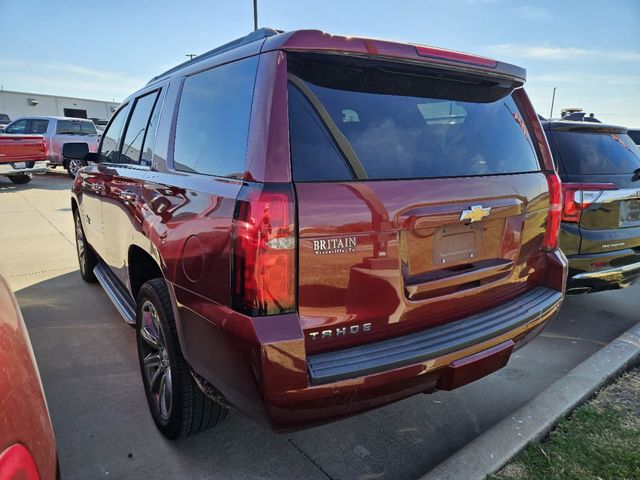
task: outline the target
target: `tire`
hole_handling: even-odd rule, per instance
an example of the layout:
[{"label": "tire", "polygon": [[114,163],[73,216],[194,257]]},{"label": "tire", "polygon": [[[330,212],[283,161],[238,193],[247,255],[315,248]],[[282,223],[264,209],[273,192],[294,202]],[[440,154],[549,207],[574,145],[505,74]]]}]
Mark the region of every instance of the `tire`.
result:
[{"label": "tire", "polygon": [[172,439],[189,436],[214,426],[221,422],[227,414],[227,409],[204,395],[191,375],[190,369],[182,353],[177,334],[174,316],[168,290],[164,279],[153,279],[143,285],[138,296],[136,312],[136,333],[140,368],[145,392],[150,410],[156,426],[165,437]]},{"label": "tire", "polygon": [[15,184],[26,184],[30,182],[32,178],[29,174],[23,174],[19,175],[11,175],[7,178],[11,179],[9,180]]},{"label": "tire", "polygon": [[69,176],[74,180],[78,170],[83,167],[87,165],[86,161],[77,159],[69,159],[65,161],[65,167],[67,171]]},{"label": "tire", "polygon": [[76,249],[81,276],[84,281],[90,283],[95,283],[97,280],[93,271],[98,263],[98,259],[97,256],[88,243],[85,236],[80,216],[76,208],[73,213],[75,229]]}]

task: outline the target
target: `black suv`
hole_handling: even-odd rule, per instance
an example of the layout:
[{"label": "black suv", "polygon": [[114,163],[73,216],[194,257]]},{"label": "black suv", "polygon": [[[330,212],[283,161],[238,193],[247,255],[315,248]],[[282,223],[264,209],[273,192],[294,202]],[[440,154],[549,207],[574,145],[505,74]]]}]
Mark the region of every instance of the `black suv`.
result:
[{"label": "black suv", "polygon": [[581,122],[559,121],[542,122],[563,186],[563,205],[560,244],[570,263],[567,293],[585,293],[627,287],[640,277],[640,151],[627,133],[626,128],[599,123]]}]

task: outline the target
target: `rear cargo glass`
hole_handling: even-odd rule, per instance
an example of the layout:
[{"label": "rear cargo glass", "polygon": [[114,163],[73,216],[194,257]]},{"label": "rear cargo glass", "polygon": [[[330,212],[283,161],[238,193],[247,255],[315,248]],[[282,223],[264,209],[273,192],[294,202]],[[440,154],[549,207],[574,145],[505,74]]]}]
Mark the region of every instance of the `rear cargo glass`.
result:
[{"label": "rear cargo glass", "polygon": [[578,131],[553,131],[553,135],[560,154],[562,163],[567,174],[574,175],[630,174],[640,167],[640,152],[638,148],[627,134],[601,133]]},{"label": "rear cargo glass", "polygon": [[300,61],[289,56],[289,100],[290,136],[293,176],[296,181],[335,181],[359,179],[396,179],[507,174],[540,171],[537,156],[522,114],[511,96],[511,87],[472,78],[443,78],[441,74],[405,67],[408,71],[370,62],[347,62],[328,64],[307,59]]}]

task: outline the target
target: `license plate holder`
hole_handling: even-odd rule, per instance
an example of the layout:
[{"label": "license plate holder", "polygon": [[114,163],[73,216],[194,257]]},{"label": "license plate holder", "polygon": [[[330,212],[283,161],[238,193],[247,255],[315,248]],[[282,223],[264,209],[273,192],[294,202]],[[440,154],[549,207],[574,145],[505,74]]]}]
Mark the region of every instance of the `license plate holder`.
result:
[{"label": "license plate holder", "polygon": [[13,165],[14,169],[25,169],[27,166],[26,162],[14,162]]},{"label": "license plate holder", "polygon": [[450,225],[438,229],[435,233],[434,238],[433,261],[434,265],[445,266],[458,262],[469,261],[475,261],[478,257],[482,243],[483,228],[480,224],[460,225]]}]

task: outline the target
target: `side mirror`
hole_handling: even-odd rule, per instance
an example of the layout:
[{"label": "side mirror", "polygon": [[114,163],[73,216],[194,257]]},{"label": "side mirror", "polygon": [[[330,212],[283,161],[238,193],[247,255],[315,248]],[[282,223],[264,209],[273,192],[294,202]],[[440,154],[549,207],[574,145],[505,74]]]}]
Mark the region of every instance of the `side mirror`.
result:
[{"label": "side mirror", "polygon": [[65,143],[63,146],[63,158],[83,160],[87,162],[98,162],[98,155],[93,152],[89,152],[88,145],[85,143],[77,142],[79,143]]}]

